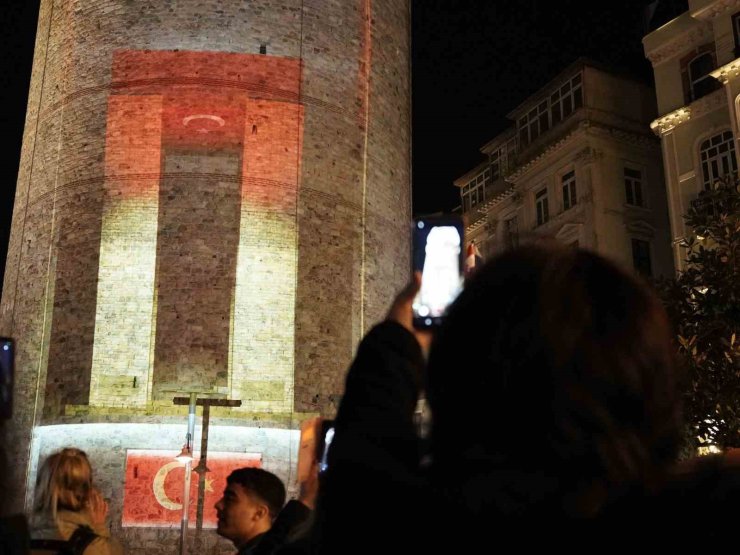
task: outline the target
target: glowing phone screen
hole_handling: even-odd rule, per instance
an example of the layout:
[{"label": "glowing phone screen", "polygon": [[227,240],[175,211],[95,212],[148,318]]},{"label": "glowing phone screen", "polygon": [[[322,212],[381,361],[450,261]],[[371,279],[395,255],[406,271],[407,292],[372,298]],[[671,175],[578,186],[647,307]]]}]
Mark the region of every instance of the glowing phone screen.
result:
[{"label": "glowing phone screen", "polygon": [[462,286],[461,261],[462,237],[461,226],[449,224],[432,225],[420,219],[416,224],[414,238],[414,268],[422,271],[422,287],[413,304],[416,327],[426,327],[439,324],[448,307],[460,293]]}]

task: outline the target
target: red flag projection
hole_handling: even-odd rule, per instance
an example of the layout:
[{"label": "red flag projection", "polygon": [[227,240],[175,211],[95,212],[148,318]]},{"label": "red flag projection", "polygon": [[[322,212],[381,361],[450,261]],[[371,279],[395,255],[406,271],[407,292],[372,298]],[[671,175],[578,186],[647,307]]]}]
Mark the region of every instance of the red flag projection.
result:
[{"label": "red flag projection", "polygon": [[[184,465],[174,459],[176,452],[161,450],[127,450],[127,456],[122,525],[129,527],[166,527],[170,528],[179,526],[182,513],[182,498],[184,483]],[[220,452],[208,453],[207,467],[210,471],[206,474],[203,519],[203,528],[215,528],[217,523],[215,504],[220,498],[226,485],[226,479],[233,470],[244,467],[261,467],[261,458],[260,454]],[[193,471],[191,479],[189,521],[191,527],[195,527],[198,498],[199,475]],[[192,466],[197,465],[197,457]]]},{"label": "red flag projection", "polygon": [[296,206],[299,185],[303,119],[300,97],[301,64],[299,59],[263,55],[183,51],[121,50],[114,52],[106,134],[106,175],[90,397],[90,405],[145,406],[153,400],[170,399],[172,392],[196,389],[243,400],[242,410],[293,411],[293,358],[296,264]]}]

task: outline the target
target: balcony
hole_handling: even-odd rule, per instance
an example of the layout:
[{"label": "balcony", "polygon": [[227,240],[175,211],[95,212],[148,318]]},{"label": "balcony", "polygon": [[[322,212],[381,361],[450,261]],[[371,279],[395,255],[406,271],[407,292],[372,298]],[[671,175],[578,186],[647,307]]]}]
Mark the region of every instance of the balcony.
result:
[{"label": "balcony", "polygon": [[473,232],[484,225],[488,219],[487,214],[497,205],[503,201],[515,195],[515,187],[513,184],[506,182],[502,177],[486,184],[483,188],[483,200],[463,213],[465,227],[467,233]]},{"label": "balcony", "polygon": [[[498,178],[483,185],[482,190],[482,200],[480,200],[473,206],[467,209],[463,208],[464,214],[470,214],[480,212],[484,214],[491,210],[494,206],[514,193],[514,185],[506,181],[502,178]],[[481,190],[478,190],[478,197],[479,199]]]}]

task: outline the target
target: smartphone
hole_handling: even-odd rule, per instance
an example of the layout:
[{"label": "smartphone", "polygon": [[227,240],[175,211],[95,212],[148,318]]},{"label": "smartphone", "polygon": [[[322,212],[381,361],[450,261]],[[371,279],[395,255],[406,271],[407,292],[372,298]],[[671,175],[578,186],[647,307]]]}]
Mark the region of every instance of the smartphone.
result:
[{"label": "smartphone", "polygon": [[315,417],[304,421],[301,425],[301,432],[298,457],[298,481],[302,482],[308,479],[314,461],[318,462],[318,472],[323,474],[328,468],[328,454],[334,435],[334,420],[326,420],[320,417]]},{"label": "smartphone", "polygon": [[12,339],[8,338],[0,338],[0,419],[10,419],[12,415],[12,399],[13,387],[14,365],[14,344]]},{"label": "smartphone", "polygon": [[319,439],[317,443],[317,450],[318,470],[320,474],[325,472],[329,469],[328,460],[328,453],[335,433],[334,422],[333,420],[322,420],[320,428]]},{"label": "smartphone", "polygon": [[422,272],[422,287],[413,302],[413,324],[418,329],[431,328],[440,325],[448,308],[461,291],[463,282],[463,257],[464,229],[462,219],[458,216],[447,215],[415,219],[413,224],[412,239],[412,251],[413,270]]}]

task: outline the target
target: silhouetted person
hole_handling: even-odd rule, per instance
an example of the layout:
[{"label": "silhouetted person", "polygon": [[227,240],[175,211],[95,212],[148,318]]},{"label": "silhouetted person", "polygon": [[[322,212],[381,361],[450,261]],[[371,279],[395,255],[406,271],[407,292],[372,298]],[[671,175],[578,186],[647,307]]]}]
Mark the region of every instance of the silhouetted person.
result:
[{"label": "silhouetted person", "polygon": [[[737,502],[738,476],[713,463],[700,472],[677,472],[674,467],[683,430],[680,396],[670,326],[659,300],[642,282],[596,254],[584,250],[532,246],[504,253],[477,271],[453,305],[433,341],[426,365],[422,349],[431,337],[412,328],[411,303],[419,288],[419,277],[398,296],[384,322],[371,330],[362,342],[347,377],[346,388],[335,422],[336,433],[319,504],[313,547],[322,553],[361,552],[470,552],[507,545],[584,549],[625,547],[648,544],[682,546],[693,539],[676,531],[699,525]],[[433,415],[429,463],[425,467],[413,420],[415,404],[424,385]]]}]

